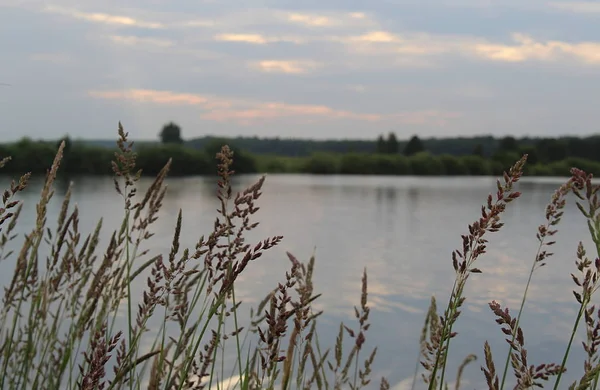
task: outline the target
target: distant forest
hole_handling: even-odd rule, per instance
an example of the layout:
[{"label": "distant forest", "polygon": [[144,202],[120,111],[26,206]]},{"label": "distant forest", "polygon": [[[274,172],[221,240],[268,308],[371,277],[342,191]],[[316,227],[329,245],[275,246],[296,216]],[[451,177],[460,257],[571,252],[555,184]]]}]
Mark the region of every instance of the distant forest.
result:
[{"label": "distant forest", "polygon": [[[600,162],[600,134],[586,137],[535,138],[527,137],[522,138],[506,137],[496,138],[490,135],[488,136],[435,138],[426,138],[419,140],[422,144],[424,150],[434,155],[442,155],[463,156],[475,154],[484,157],[491,157],[500,150],[509,150],[529,153],[531,158],[542,161],[559,161],[569,157],[576,157]],[[207,136],[181,141],[184,146],[197,150],[201,150],[218,141],[227,143],[236,149],[255,155],[269,155],[293,157],[307,157],[315,153],[371,153],[386,152],[385,145],[382,149],[382,143],[394,142],[395,135],[391,133],[385,137],[381,136],[377,139],[371,140],[323,140],[244,137],[229,138],[225,137]],[[114,148],[116,142],[108,140],[79,140],[80,143],[92,146]],[[409,140],[397,140],[397,146],[391,146],[391,151],[395,150],[399,153],[403,153],[406,149]],[[161,141],[137,141],[137,146],[149,146],[157,144]],[[413,136],[413,140],[419,137]]]},{"label": "distant forest", "polygon": [[[186,140],[180,127],[172,122],[163,126],[156,141],[135,141],[134,148],[137,153],[137,165],[145,175],[156,175],[168,160],[172,159],[170,176],[209,175],[215,173],[215,155],[225,143],[235,152],[233,170],[239,173],[283,173],[441,176],[446,175],[500,175],[524,154],[528,155],[525,173],[532,176],[567,176],[573,166],[595,174],[600,174],[600,135],[584,137],[538,138],[495,137],[491,136],[420,139],[416,134],[407,140],[398,140],[395,133],[382,134],[373,140],[321,140],[242,137],[231,138],[208,136]],[[65,148],[61,171],[65,174],[111,174],[111,164],[116,148],[116,141],[72,139],[65,135]],[[0,157],[12,156],[12,160],[2,169],[3,173],[44,173],[52,161],[61,140],[34,140],[24,138],[14,143],[0,144]]]}]

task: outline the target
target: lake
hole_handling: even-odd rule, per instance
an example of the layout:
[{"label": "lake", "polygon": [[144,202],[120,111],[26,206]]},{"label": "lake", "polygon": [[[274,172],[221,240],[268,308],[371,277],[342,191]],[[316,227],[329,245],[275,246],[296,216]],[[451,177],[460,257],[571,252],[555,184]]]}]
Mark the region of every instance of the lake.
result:
[{"label": "lake", "polygon": [[[495,177],[451,178],[281,175],[268,175],[258,204],[260,211],[254,216],[260,223],[249,242],[275,235],[284,235],[282,243],[249,266],[236,292],[249,309],[282,280],[290,264],[284,252],[288,251],[304,262],[316,253],[315,291],[323,294],[315,307],[326,311],[320,321],[320,340],[333,347],[340,320],[355,328],[353,305],[360,304],[360,283],[363,267],[367,267],[371,326],[366,336],[368,348],[379,346],[372,376],[377,387],[381,375],[386,376],[394,389],[409,389],[419,349],[418,340],[431,295],[438,299],[438,311],[444,310],[454,278],[450,252],[462,245],[460,235],[467,232],[467,225],[477,218],[489,192],[495,191]],[[510,204],[504,216],[505,226],[499,233],[489,234],[488,252],[476,264],[484,273],[470,277],[466,292],[467,300],[455,329],[459,333],[451,345],[448,377],[454,378],[458,364],[471,352],[479,359],[467,367],[462,388],[484,388],[484,377],[479,367],[484,364],[482,351],[485,339],[491,343],[498,371],[502,371],[508,346],[487,305],[493,298],[517,312],[529,270],[538,246],[535,236],[538,225],[544,222],[544,211],[552,193],[565,179],[524,179],[516,186],[522,193],[521,198]],[[556,238],[558,242],[547,265],[535,273],[522,323],[531,364],[561,361],[578,307],[571,292],[575,286],[569,274],[576,271],[574,263],[577,244],[582,239],[592,259],[594,252],[584,219],[575,206],[575,197],[571,196]],[[210,234],[216,213],[216,178],[189,177],[168,179],[169,188],[160,217],[152,230],[156,235],[147,249],[168,255],[178,209],[184,209],[182,245],[192,247],[201,234]],[[80,209],[80,231],[90,233],[101,216],[105,219],[100,249],[105,248],[109,234],[118,227],[122,218],[122,200],[115,192],[111,178],[84,177],[74,179],[73,199]],[[41,187],[41,180],[33,180],[29,188],[21,197],[27,204],[18,232],[25,233],[33,226],[35,206]],[[583,354],[580,341],[576,340],[568,366],[569,370],[561,382],[561,389],[582,374]],[[53,228],[66,187],[66,182],[58,182],[55,202],[50,205],[48,221]],[[236,179],[236,190],[254,182],[259,176],[241,176]],[[140,180],[140,194],[149,186],[151,179]],[[1,279],[5,283],[11,278],[5,264]]]}]

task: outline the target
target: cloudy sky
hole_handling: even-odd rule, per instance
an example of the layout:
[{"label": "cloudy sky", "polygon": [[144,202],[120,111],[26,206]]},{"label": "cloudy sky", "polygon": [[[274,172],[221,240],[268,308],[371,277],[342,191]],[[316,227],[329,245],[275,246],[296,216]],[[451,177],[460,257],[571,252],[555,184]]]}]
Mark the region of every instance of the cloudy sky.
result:
[{"label": "cloudy sky", "polygon": [[113,139],[118,121],[136,138],[155,139],[163,123],[173,120],[181,125],[185,139],[208,134],[316,138],[374,138],[380,133],[395,131],[400,138],[483,134],[542,135],[589,134],[600,130],[600,2],[529,0],[295,0],[0,0],[0,137],[0,141],[13,140],[25,135],[37,138],[55,138],[67,133],[76,138]]}]

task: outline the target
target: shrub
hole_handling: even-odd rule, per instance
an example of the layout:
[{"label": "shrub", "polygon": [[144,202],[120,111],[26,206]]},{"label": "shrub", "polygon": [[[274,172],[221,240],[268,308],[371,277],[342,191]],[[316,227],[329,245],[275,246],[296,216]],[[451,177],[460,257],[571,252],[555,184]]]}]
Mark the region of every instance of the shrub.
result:
[{"label": "shrub", "polygon": [[421,152],[409,157],[409,160],[412,173],[416,175],[421,175],[425,176],[434,175],[442,175],[444,172],[444,168],[439,158],[434,156],[427,152]]},{"label": "shrub", "polygon": [[278,173],[286,173],[290,171],[288,159],[276,156],[262,156],[258,159],[259,165],[258,163],[258,168],[260,172]]},{"label": "shrub", "polygon": [[380,154],[374,155],[373,168],[375,174],[386,175],[397,175],[406,174],[409,170],[408,163],[406,157],[398,154],[396,155],[387,155]]},{"label": "shrub", "polygon": [[187,148],[182,145],[173,143],[167,144],[160,144],[148,146],[140,146],[137,155],[136,165],[141,169],[143,174],[147,175],[156,176],[163,168],[166,163],[170,160],[170,170],[173,176],[196,175],[205,175],[210,173],[212,164],[206,154]]},{"label": "shrub", "polygon": [[340,160],[339,173],[346,174],[371,175],[377,173],[375,163],[377,157],[372,155],[364,154],[347,153],[343,154]]},{"label": "shrub", "polygon": [[339,173],[339,168],[338,159],[334,155],[327,153],[314,153],[306,160],[301,168],[301,172],[305,173],[318,174],[332,174]]},{"label": "shrub", "polygon": [[553,174],[552,169],[548,166],[545,164],[538,164],[534,165],[530,165],[529,167],[528,174],[532,176],[552,176]]},{"label": "shrub", "polygon": [[449,155],[443,155],[439,157],[442,165],[443,165],[445,174],[448,175],[464,175],[468,174],[468,170],[466,165],[461,158]]},{"label": "shrub", "polygon": [[484,176],[492,174],[492,170],[491,166],[490,161],[480,156],[471,155],[462,157],[462,160],[466,167],[470,175],[477,176]]}]

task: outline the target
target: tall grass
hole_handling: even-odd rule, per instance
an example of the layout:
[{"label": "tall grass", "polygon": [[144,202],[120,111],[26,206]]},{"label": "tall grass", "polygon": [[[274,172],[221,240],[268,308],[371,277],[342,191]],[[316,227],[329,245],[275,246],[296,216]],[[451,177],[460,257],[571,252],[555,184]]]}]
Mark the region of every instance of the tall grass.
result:
[{"label": "tall grass", "polygon": [[[539,245],[533,260],[516,317],[494,300],[488,304],[510,347],[501,374],[497,372],[490,345],[486,340],[483,349],[485,365],[481,367],[489,389],[505,389],[510,364],[516,383],[514,389],[524,389],[549,386],[558,390],[581,320],[585,322],[587,339],[582,345],[587,358],[579,380],[569,385],[568,389],[597,389],[600,370],[598,351],[600,344],[600,310],[596,313],[595,306],[591,304],[593,295],[600,286],[600,203],[598,199],[598,185],[592,183],[592,175],[573,167],[571,177],[552,195],[545,214],[545,222],[539,226],[536,235]],[[570,274],[577,288],[572,292],[579,308],[560,364],[554,363],[531,364],[528,357],[523,330],[520,323],[528,291],[535,271],[546,265],[548,258],[553,255],[548,249],[557,242],[549,241],[557,232],[557,227],[561,220],[567,197],[571,192],[578,199],[577,206],[586,219],[591,238],[595,245],[595,260],[590,260],[582,242],[578,245],[575,262],[577,273]],[[423,331],[421,353],[423,357],[421,363],[425,370],[423,378],[429,389],[444,389],[449,385],[444,380],[450,343],[457,335],[453,328],[461,313],[460,308],[465,303],[464,288],[471,274],[482,273],[481,269],[474,266],[477,259],[485,254],[488,242],[486,233],[494,233],[502,228],[501,216],[510,202],[519,198],[520,192],[512,190],[521,177],[527,156],[525,155],[503,176],[503,182],[498,181],[495,197],[490,194],[485,205],[481,209],[481,217],[469,225],[467,234],[462,235],[462,249],[453,252],[452,261],[456,276],[448,304],[443,314],[439,315],[433,299]],[[472,359],[469,355],[459,369],[456,389],[459,385],[462,370]]]},{"label": "tall grass", "polygon": [[[122,197],[123,217],[120,225],[112,227],[110,238],[101,248],[102,218],[91,233],[79,231],[80,210],[71,203],[72,187],[66,191],[56,222],[47,222],[48,206],[54,194],[53,186],[60,166],[64,143],[59,148],[37,202],[35,225],[21,241],[15,232],[24,204],[16,198],[26,188],[30,176],[26,174],[4,191],[0,211],[0,260],[15,267],[12,278],[5,287],[1,314],[0,387],[4,389],[143,389],[236,388],[245,389],[359,389],[374,385],[371,376],[377,349],[367,349],[366,340],[370,328],[367,273],[363,272],[355,325],[340,323],[336,340],[319,340],[317,322],[322,312],[313,309],[318,296],[313,285],[314,256],[304,263],[288,252],[289,270],[255,309],[251,307],[249,321],[242,321],[244,307],[235,291],[242,274],[284,238],[276,235],[250,244],[245,238],[258,224],[255,219],[265,177],[235,195],[231,186],[233,152],[225,145],[217,155],[217,198],[219,205],[212,231],[198,238],[194,246],[184,249],[180,243],[184,213],[181,209],[174,218],[171,248],[164,253],[152,253],[147,247],[168,189],[165,183],[171,162],[167,162],[143,195],[136,192],[141,172],[136,169],[136,153],[119,123],[117,149],[112,165],[115,191]],[[569,389],[597,389],[600,376],[600,314],[591,301],[600,284],[600,259],[594,255],[590,260],[582,243],[577,247],[573,280],[576,285],[574,296],[578,311],[561,363],[532,365],[529,361],[521,321],[533,275],[551,258],[550,249],[568,197],[574,194],[600,258],[600,227],[598,188],[590,175],[574,167],[571,178],[552,195],[536,237],[538,242],[517,316],[495,301],[488,304],[510,347],[499,372],[488,341],[483,346],[484,364],[481,369],[489,390],[506,388],[510,369],[517,389],[548,386],[558,389],[578,330],[583,321],[588,339],[582,344],[586,359],[580,380],[570,385]],[[439,314],[433,297],[420,337],[422,377],[429,389],[450,387],[447,376],[450,348],[466,297],[464,293],[469,279],[486,270],[477,266],[487,247],[489,235],[503,228],[502,214],[521,194],[515,190],[527,160],[525,155],[499,179],[495,194],[489,196],[478,217],[461,237],[462,246],[451,254],[455,280],[446,308]],[[477,358],[469,354],[459,366],[454,388],[459,389],[464,369]],[[381,389],[390,389],[388,381],[382,377],[377,385]],[[134,293],[132,286],[144,285],[142,294]],[[414,386],[420,372],[416,365]],[[0,160],[0,168],[11,159]]]},{"label": "tall grass", "polygon": [[[47,206],[54,194],[53,185],[60,165],[64,144],[60,147],[46,178],[36,209],[37,216],[34,228],[25,237],[18,252],[7,249],[19,238],[14,233],[24,204],[13,199],[27,186],[28,174],[4,192],[0,217],[2,261],[14,263],[14,274],[5,291],[1,316],[2,331],[0,387],[10,389],[167,389],[210,388],[226,378],[226,350],[233,350],[236,357],[234,386],[242,389],[283,388],[340,388],[347,385],[357,389],[368,385],[375,349],[360,363],[368,329],[367,274],[363,274],[356,328],[342,324],[333,353],[317,344],[316,319],[322,313],[312,310],[312,304],[319,296],[313,292],[314,257],[305,264],[289,253],[290,270],[252,314],[250,323],[243,327],[237,316],[242,304],[236,296],[236,282],[244,271],[258,262],[263,254],[281,242],[282,236],[269,237],[255,243],[246,242],[246,234],[258,225],[254,220],[265,177],[238,194],[234,194],[231,185],[233,154],[226,145],[218,154],[218,200],[220,205],[212,232],[199,238],[192,248],[181,248],[180,238],[184,213],[180,210],[175,220],[171,247],[169,253],[150,253],[144,246],[154,236],[152,231],[167,190],[165,181],[171,161],[164,166],[144,195],[137,195],[137,183],[141,173],[136,167],[136,155],[120,123],[118,149],[112,164],[115,190],[122,198],[123,218],[102,250],[100,246],[101,219],[93,232],[85,233],[79,230],[79,209],[71,204],[71,187],[64,197],[58,219],[53,227],[47,220]],[[134,295],[133,283],[143,283],[146,287],[141,295]]]}]

